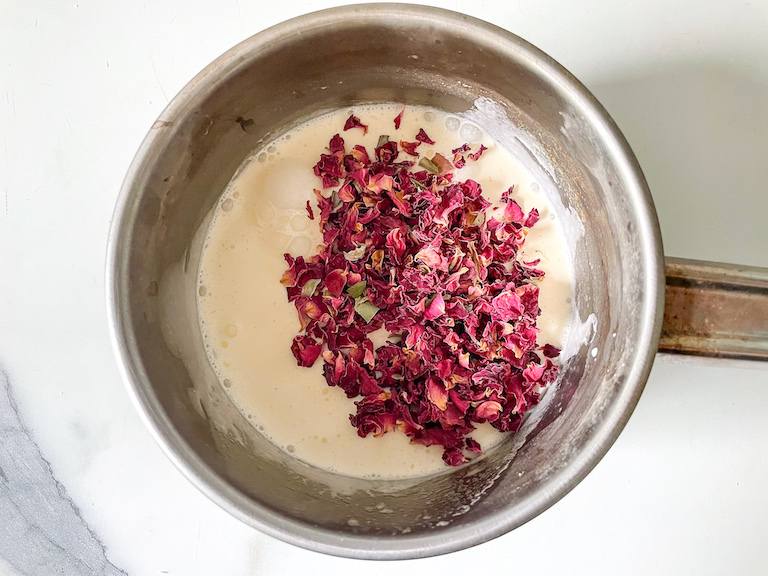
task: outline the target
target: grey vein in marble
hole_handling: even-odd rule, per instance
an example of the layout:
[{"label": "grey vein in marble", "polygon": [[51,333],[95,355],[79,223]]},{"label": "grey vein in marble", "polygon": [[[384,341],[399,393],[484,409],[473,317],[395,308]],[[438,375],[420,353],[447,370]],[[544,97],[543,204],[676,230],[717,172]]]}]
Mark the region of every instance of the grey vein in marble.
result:
[{"label": "grey vein in marble", "polygon": [[0,369],[0,555],[13,567],[28,576],[128,576],[125,572],[114,565],[106,558],[105,547],[84,520],[80,511],[68,495],[65,488],[54,478],[49,464],[44,458],[22,422],[13,396],[10,382],[5,372]]}]

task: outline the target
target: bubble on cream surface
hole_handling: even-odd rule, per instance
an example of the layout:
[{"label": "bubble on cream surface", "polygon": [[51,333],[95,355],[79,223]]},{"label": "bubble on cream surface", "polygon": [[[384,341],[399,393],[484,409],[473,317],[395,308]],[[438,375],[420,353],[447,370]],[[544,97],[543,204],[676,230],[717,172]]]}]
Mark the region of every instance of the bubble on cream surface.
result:
[{"label": "bubble on cream surface", "polygon": [[[483,124],[427,108],[407,106],[399,129],[395,130],[393,120],[403,108],[402,103],[354,107],[354,114],[370,127],[366,135],[359,129],[341,131],[350,110],[346,109],[319,117],[266,144],[243,165],[222,196],[211,223],[199,270],[198,309],[208,358],[229,396],[257,429],[290,454],[310,464],[349,475],[376,478],[413,477],[445,471],[441,447],[413,444],[398,430],[379,437],[360,438],[348,418],[355,410],[354,399],[348,399],[340,388],[328,386],[322,374],[322,358],[311,368],[298,367],[291,351],[292,338],[300,331],[296,311],[279,280],[286,268],[283,253],[310,257],[322,241],[313,189],[322,187],[312,168],[334,134],[340,133],[349,147],[360,143],[372,152],[381,133],[393,140],[413,141],[421,127],[437,144],[418,148],[423,154],[428,148],[447,155],[466,141],[489,147],[478,162],[470,161],[456,176],[461,180],[472,178],[480,183],[487,199],[498,204],[502,193],[514,183],[514,197],[526,212],[536,207],[542,215],[552,212],[532,175],[505,149],[480,128]],[[540,266],[546,274],[540,293],[540,342],[562,346],[569,322],[572,273],[560,221],[542,218],[529,232],[521,259],[542,258]],[[506,437],[487,424],[479,425],[473,435],[486,450]],[[389,335],[384,333],[374,336],[376,346],[382,345]],[[310,220],[306,207],[309,200],[317,219]]]}]

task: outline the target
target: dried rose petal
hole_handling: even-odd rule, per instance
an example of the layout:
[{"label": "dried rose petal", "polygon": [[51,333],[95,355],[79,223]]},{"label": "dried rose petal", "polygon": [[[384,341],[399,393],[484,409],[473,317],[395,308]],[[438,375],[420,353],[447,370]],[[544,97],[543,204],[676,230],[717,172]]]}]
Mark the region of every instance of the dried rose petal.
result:
[{"label": "dried rose petal", "polygon": [[[301,329],[291,348],[300,366],[310,366],[322,355],[324,376],[329,386],[338,386],[351,398],[359,398],[350,420],[360,436],[381,435],[399,428],[416,444],[443,446],[445,463],[458,466],[483,450],[478,442],[468,436],[476,423],[487,422],[504,433],[519,430],[525,412],[538,403],[540,390],[557,379],[558,367],[550,360],[561,352],[551,344],[537,346],[538,286],[532,281],[544,275],[534,262],[520,262],[517,258],[528,228],[540,218],[537,209],[526,214],[511,197],[514,187],[503,193],[504,216],[490,217],[486,212],[490,205],[476,181],[455,182],[453,169],[464,165],[468,144],[453,150],[453,163],[441,154],[422,159],[414,171],[413,161],[396,162],[400,152],[414,157],[421,142],[435,144],[421,128],[415,142],[396,142],[383,135],[370,157],[365,148],[355,144],[347,155],[344,140],[336,133],[313,169],[325,187],[337,189],[327,198],[315,189],[323,242],[316,255],[306,259],[285,254],[288,267],[281,280],[298,313]],[[376,351],[368,334],[383,327],[392,336]],[[352,115],[345,127],[367,129]],[[486,150],[483,146],[469,158],[476,160]],[[308,203],[308,215],[315,216]]]},{"label": "dried rose petal", "polygon": [[510,200],[506,205],[504,215],[505,220],[518,223],[522,223],[524,219],[524,214],[522,209],[519,205],[515,200]]},{"label": "dried rose petal", "polygon": [[503,291],[492,300],[493,313],[492,311],[492,317],[503,322],[507,322],[516,320],[524,313],[524,308],[520,297],[515,292]]},{"label": "dried rose petal", "polygon": [[476,407],[475,412],[476,417],[486,420],[491,421],[491,422],[497,419],[502,409],[501,403],[494,401],[486,401],[481,403]]},{"label": "dried rose petal", "polygon": [[546,344],[541,348],[544,356],[548,358],[554,358],[560,355],[561,350],[558,348],[550,344]]},{"label": "dried rose petal", "polygon": [[400,141],[400,145],[406,153],[412,156],[417,156],[419,155],[416,149],[422,142],[412,142]]},{"label": "dried rose petal", "polygon": [[417,140],[421,142],[423,142],[427,144],[434,145],[435,143],[426,133],[423,128],[421,128],[415,138]]},{"label": "dried rose petal", "polygon": [[534,207],[530,212],[524,223],[523,223],[525,227],[532,227],[540,218],[538,210]]},{"label": "dried rose petal", "polygon": [[355,128],[362,128],[365,134],[367,134],[368,126],[361,123],[359,118],[353,115],[350,115],[345,124],[342,130],[346,131]]},{"label": "dried rose petal", "polygon": [[377,160],[386,164],[392,164],[398,155],[398,150],[397,143],[393,141],[386,141],[386,142],[375,148],[375,155]]},{"label": "dried rose petal", "polygon": [[437,294],[432,300],[430,304],[426,306],[425,310],[423,315],[425,320],[433,320],[442,316],[445,312],[445,303],[442,294]]},{"label": "dried rose petal", "polygon": [[345,144],[343,139],[337,132],[331,139],[329,143],[329,150],[332,156],[338,153],[343,153],[345,149]]},{"label": "dried rose petal", "polygon": [[309,200],[308,200],[306,204],[306,209],[310,220],[314,220],[314,213]]},{"label": "dried rose petal", "polygon": [[542,376],[544,372],[544,366],[538,365],[539,364],[530,363],[523,372],[524,379],[529,382],[535,382],[539,380]]},{"label": "dried rose petal", "polygon": [[472,438],[466,438],[466,450],[482,454],[483,452],[480,445],[477,441]]},{"label": "dried rose petal", "polygon": [[297,360],[299,366],[307,367],[312,366],[320,354],[322,348],[315,340],[308,336],[298,336],[293,340],[292,351]]},{"label": "dried rose petal", "polygon": [[448,395],[444,385],[436,378],[433,377],[426,380],[426,391],[428,399],[441,410],[445,411],[447,407]]},{"label": "dried rose petal", "polygon": [[346,281],[346,270],[340,269],[335,269],[328,273],[323,280],[325,287],[331,295],[338,297],[342,294]]},{"label": "dried rose petal", "polygon": [[467,462],[468,458],[462,453],[460,449],[454,447],[446,450],[444,453],[442,458],[447,465],[452,466],[457,466]]},{"label": "dried rose petal", "polygon": [[395,128],[398,129],[400,128],[401,121],[406,108],[402,108],[404,109],[395,117],[394,122]]},{"label": "dried rose petal", "polygon": [[387,233],[386,239],[386,246],[391,249],[394,263],[399,263],[401,262],[406,249],[405,238],[404,233],[402,228],[396,228]]},{"label": "dried rose petal", "polygon": [[478,160],[483,153],[483,152],[488,149],[483,145],[481,143],[480,149],[476,152],[468,155],[470,159],[474,161]]}]

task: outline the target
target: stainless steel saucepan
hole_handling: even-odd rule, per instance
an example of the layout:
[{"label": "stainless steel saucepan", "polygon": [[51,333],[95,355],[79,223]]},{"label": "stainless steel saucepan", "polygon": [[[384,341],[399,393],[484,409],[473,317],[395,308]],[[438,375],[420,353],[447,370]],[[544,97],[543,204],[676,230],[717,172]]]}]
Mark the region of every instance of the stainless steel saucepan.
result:
[{"label": "stainless steel saucepan", "polygon": [[[462,549],[494,538],[523,524],[559,500],[592,469],[617,438],[638,401],[657,350],[740,358],[768,359],[768,271],[669,259],[665,262],[659,228],[651,197],[636,159],[614,122],[591,94],[555,60],[509,32],[461,14],[417,5],[373,4],[338,8],[299,17],[264,31],[231,49],[191,80],[155,122],[132,163],[118,201],[109,240],[107,274],[109,314],[117,357],[142,414],[169,457],[198,488],[229,512],[254,527],[288,542],[329,554],[376,559],[424,557]],[[564,211],[581,227],[571,235],[576,287],[574,302],[580,329],[572,331],[568,345],[579,350],[563,367],[560,381],[527,429],[467,466],[418,481],[381,481],[354,479],[315,469],[291,458],[265,439],[232,405],[209,367],[197,321],[195,282],[207,217],[240,163],[268,139],[320,112],[356,104],[389,101],[427,105],[458,114],[490,101],[518,131],[516,140],[544,174]]]}]

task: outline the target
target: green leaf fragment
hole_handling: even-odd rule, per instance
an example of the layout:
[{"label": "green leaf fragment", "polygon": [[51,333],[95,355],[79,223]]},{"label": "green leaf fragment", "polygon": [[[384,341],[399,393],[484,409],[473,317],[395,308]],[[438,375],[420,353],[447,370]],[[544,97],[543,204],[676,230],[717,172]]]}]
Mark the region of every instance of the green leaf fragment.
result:
[{"label": "green leaf fragment", "polygon": [[306,297],[311,297],[314,293],[317,287],[320,282],[320,279],[309,279],[304,285],[302,289],[302,295]]},{"label": "green leaf fragment", "polygon": [[369,301],[367,297],[360,297],[356,299],[355,306],[355,311],[367,322],[365,323],[370,323],[371,319],[375,316],[379,309]]},{"label": "green leaf fragment", "polygon": [[412,184],[418,188],[418,189],[423,190],[427,189],[427,187],[423,184],[414,178],[409,179],[411,180]]},{"label": "green leaf fragment", "polygon": [[367,287],[367,281],[360,281],[348,287],[347,290],[348,294],[353,298],[357,299],[364,294]]},{"label": "green leaf fragment", "polygon": [[389,140],[389,135],[380,135],[378,141],[376,148],[377,147],[378,148],[382,146],[388,142]]},{"label": "green leaf fragment", "polygon": [[437,166],[428,158],[424,157],[419,162],[419,166],[423,167],[429,172],[433,174],[438,174],[439,170]]},{"label": "green leaf fragment", "polygon": [[340,198],[337,191],[334,191],[331,196],[332,202],[332,212],[336,212],[344,203]]}]

